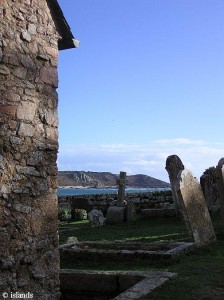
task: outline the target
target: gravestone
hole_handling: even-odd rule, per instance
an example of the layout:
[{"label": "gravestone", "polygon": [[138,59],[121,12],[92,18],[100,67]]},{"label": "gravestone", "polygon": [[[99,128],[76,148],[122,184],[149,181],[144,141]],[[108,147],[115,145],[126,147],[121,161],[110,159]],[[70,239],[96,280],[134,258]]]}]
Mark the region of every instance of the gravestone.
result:
[{"label": "gravestone", "polygon": [[125,196],[126,179],[126,172],[121,171],[120,173],[120,177],[117,181],[118,187],[118,197],[117,206],[124,206]]},{"label": "gravestone", "polygon": [[224,158],[221,158],[219,161],[217,166],[216,167],[217,184],[218,188],[218,195],[220,207],[221,216],[221,220],[222,232],[224,235]]},{"label": "gravestone", "polygon": [[126,220],[127,222],[136,220],[137,218],[135,206],[133,203],[129,202],[128,201],[126,208]]},{"label": "gravestone", "polygon": [[181,211],[181,206],[180,202],[178,198],[176,187],[178,184],[178,172],[184,170],[184,166],[180,158],[176,155],[171,155],[167,157],[166,163],[166,167],[165,167],[168,173],[170,181],[172,193],[173,200],[176,212],[178,215]]},{"label": "gravestone", "polygon": [[205,170],[205,171],[200,178],[200,183],[209,211],[214,212],[212,211],[216,211],[220,209],[220,206],[218,194],[217,180],[216,169],[215,167],[210,167],[210,168]]},{"label": "gravestone", "polygon": [[102,211],[101,210],[93,209],[92,211],[88,213],[88,216],[91,228],[92,227],[96,227],[104,225],[104,223],[105,219]]},{"label": "gravestone", "polygon": [[189,223],[186,223],[188,231],[190,236],[193,234],[194,241],[197,246],[202,246],[216,239],[215,234],[209,213],[202,190],[199,182],[195,179],[190,171],[185,169],[179,172],[178,177],[179,183],[177,187],[177,192],[179,200],[184,208],[183,212],[184,214],[184,219]]}]

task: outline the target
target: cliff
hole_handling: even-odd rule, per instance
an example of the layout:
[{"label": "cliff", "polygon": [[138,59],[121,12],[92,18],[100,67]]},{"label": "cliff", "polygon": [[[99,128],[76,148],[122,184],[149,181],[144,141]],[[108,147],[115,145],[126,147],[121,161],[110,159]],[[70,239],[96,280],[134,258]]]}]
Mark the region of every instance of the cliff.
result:
[{"label": "cliff", "polygon": [[[71,186],[92,187],[99,188],[116,186],[116,182],[118,175],[107,172],[73,171],[58,171],[58,186]],[[156,188],[170,187],[169,183],[165,182],[147,175],[138,174],[134,175],[127,176],[127,186],[130,187],[143,188],[147,188],[158,187]]]}]

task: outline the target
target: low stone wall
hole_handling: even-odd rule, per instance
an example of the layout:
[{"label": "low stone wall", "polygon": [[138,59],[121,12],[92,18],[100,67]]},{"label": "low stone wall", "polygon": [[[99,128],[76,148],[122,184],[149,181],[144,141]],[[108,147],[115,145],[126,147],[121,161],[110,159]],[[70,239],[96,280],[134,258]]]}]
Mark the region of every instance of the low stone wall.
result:
[{"label": "low stone wall", "polygon": [[[73,209],[84,209],[88,211],[88,212],[94,209],[100,210],[106,215],[107,210],[113,202],[117,201],[117,194],[107,194],[105,195],[87,195],[59,196],[58,199],[59,207],[67,206]],[[133,204],[137,213],[140,213],[142,209],[169,208],[170,204],[173,204],[172,193],[168,190],[169,191],[157,192],[150,192],[138,194],[139,193],[134,193],[126,194],[126,201]]]}]

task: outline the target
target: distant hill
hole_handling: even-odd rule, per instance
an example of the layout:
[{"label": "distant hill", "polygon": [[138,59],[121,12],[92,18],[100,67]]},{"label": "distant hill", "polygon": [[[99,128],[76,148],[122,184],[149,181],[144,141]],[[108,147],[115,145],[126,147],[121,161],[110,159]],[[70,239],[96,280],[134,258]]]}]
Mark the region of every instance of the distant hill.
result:
[{"label": "distant hill", "polygon": [[[119,175],[106,172],[101,172],[79,171],[58,171],[58,186],[68,186],[93,187],[97,188],[110,187],[116,186],[116,182]],[[139,174],[127,176],[127,186],[130,187],[143,188],[147,188],[158,187],[156,188],[170,187],[170,184],[166,182],[160,180],[146,175]]]}]

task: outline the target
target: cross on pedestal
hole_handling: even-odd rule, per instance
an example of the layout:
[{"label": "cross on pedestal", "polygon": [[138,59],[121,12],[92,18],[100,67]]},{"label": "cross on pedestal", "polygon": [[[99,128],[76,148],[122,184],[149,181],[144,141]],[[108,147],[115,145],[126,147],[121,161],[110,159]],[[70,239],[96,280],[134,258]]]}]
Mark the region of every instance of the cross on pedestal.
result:
[{"label": "cross on pedestal", "polygon": [[117,179],[118,189],[118,197],[117,206],[124,206],[125,196],[126,179],[126,172],[121,171],[120,174],[120,176],[118,180]]}]

